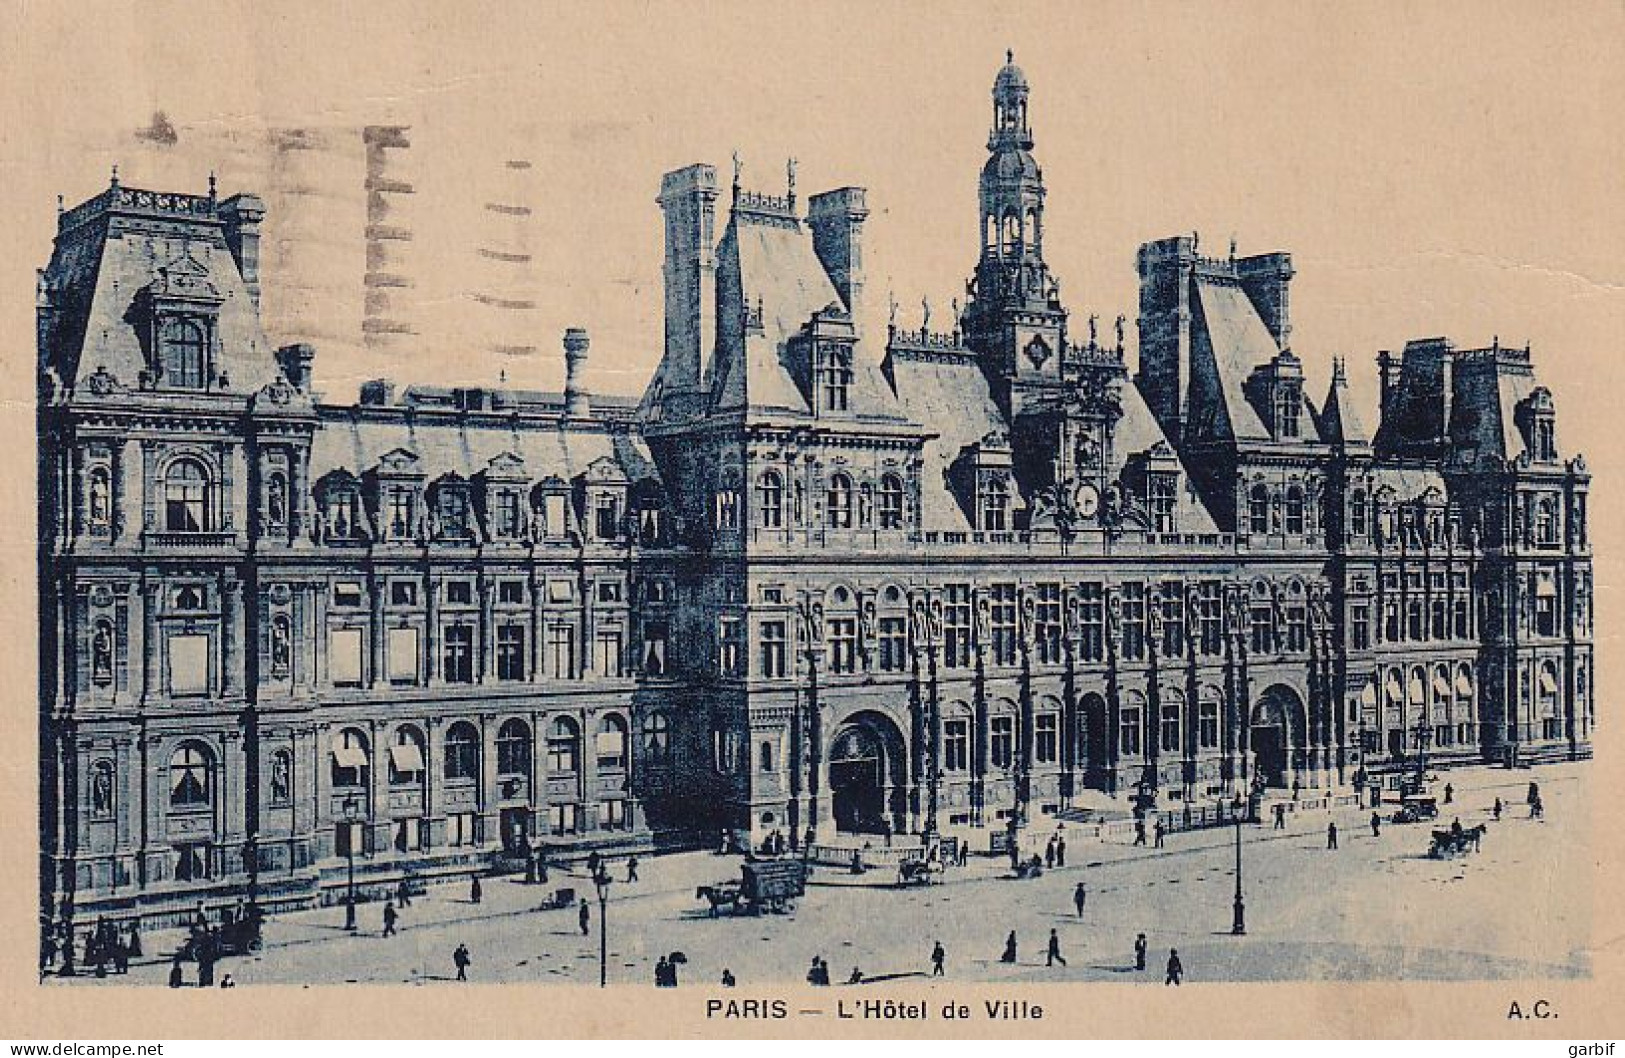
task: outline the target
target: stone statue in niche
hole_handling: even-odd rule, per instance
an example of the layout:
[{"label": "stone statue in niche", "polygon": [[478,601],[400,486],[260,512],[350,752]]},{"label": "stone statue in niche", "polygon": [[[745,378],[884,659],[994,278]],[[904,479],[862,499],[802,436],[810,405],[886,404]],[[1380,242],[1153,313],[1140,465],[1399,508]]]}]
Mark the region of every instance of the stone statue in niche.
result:
[{"label": "stone statue in niche", "polygon": [[92,527],[99,529],[106,529],[111,522],[110,491],[106,476],[99,472],[91,476],[89,495],[89,520]]},{"label": "stone statue in niche", "polygon": [[111,629],[104,623],[96,625],[92,643],[92,671],[94,679],[100,682],[110,681],[113,673],[113,646]]},{"label": "stone statue in niche", "polygon": [[282,803],[287,802],[291,796],[291,788],[289,759],[286,753],[280,752],[274,756],[271,772],[271,794],[273,802]]},{"label": "stone statue in niche", "polygon": [[113,803],[112,767],[104,763],[96,766],[92,781],[92,802],[93,812],[97,815],[111,815]]},{"label": "stone statue in niche", "polygon": [[269,524],[278,527],[286,524],[287,507],[286,486],[283,478],[279,475],[274,475],[271,479],[268,490],[267,507]]}]

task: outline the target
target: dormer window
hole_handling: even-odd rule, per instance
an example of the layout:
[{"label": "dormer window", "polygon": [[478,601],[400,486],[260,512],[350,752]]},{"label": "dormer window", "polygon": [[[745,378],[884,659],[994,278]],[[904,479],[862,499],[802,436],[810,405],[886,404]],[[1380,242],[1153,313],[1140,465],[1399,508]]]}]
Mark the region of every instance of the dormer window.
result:
[{"label": "dormer window", "polygon": [[1153,531],[1159,533],[1171,533],[1176,531],[1177,484],[1176,475],[1165,473],[1149,473],[1147,477],[1147,507],[1150,515]]},{"label": "dormer window", "polygon": [[820,346],[821,360],[820,377],[823,394],[821,405],[824,410],[842,412],[848,410],[849,391],[853,380],[852,346],[840,343],[825,343]]},{"label": "dormer window", "polygon": [[826,500],[826,520],[829,528],[840,529],[850,529],[853,524],[853,491],[851,479],[845,473],[836,473],[830,480]]},{"label": "dormer window", "polygon": [[757,524],[763,528],[777,529],[782,527],[784,495],[782,480],[779,474],[773,470],[766,470],[757,481]]},{"label": "dormer window", "polygon": [[1282,384],[1277,386],[1275,398],[1276,437],[1281,438],[1295,438],[1299,436],[1301,399],[1296,387]]},{"label": "dormer window", "polygon": [[200,323],[187,318],[172,318],[165,321],[160,330],[160,362],[164,384],[173,388],[202,389],[206,386],[207,342],[206,331]]},{"label": "dormer window", "polygon": [[462,539],[470,536],[470,526],[469,505],[467,493],[461,485],[447,484],[441,486],[438,493],[436,509],[439,521],[439,536],[448,539]]},{"label": "dormer window", "polygon": [[882,477],[879,498],[879,526],[883,529],[897,529],[902,527],[904,514],[904,491],[901,479],[893,474],[887,474]]},{"label": "dormer window", "polygon": [[397,540],[409,538],[413,534],[414,524],[415,489],[407,485],[390,485],[386,490],[386,518],[389,538]]},{"label": "dormer window", "polygon": [[517,538],[521,531],[521,506],[519,493],[506,489],[497,492],[495,496],[493,524],[495,535],[505,539]]},{"label": "dormer window", "polygon": [[1555,423],[1551,417],[1541,416],[1536,419],[1534,426],[1534,439],[1535,459],[1547,462],[1556,461],[1557,453],[1555,442]]},{"label": "dormer window", "polygon": [[986,482],[982,491],[982,529],[988,531],[1006,531],[1009,524],[1009,498],[1008,485],[1003,478],[991,478]]},{"label": "dormer window", "polygon": [[600,493],[595,500],[594,515],[595,537],[601,540],[614,540],[619,534],[619,505],[615,496],[608,493]]}]

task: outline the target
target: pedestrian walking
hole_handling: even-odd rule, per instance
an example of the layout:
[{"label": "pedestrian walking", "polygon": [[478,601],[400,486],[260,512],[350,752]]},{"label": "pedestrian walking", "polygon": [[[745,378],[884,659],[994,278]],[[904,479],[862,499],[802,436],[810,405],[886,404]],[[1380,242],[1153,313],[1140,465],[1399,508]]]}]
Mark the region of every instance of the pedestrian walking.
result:
[{"label": "pedestrian walking", "polygon": [[1277,804],[1273,806],[1274,820],[1274,830],[1281,830],[1285,829],[1285,804]]},{"label": "pedestrian walking", "polygon": [[476,874],[471,877],[470,896],[470,903],[477,905],[482,904],[482,885],[479,876]]},{"label": "pedestrian walking", "polygon": [[184,986],[184,972],[181,961],[178,954],[172,961],[168,979],[168,984],[171,989],[178,989]]},{"label": "pedestrian walking", "polygon": [[1530,818],[1535,819],[1544,817],[1544,808],[1542,799],[1538,793],[1530,804]]},{"label": "pedestrian walking", "polygon": [[228,973],[222,976],[219,987],[223,989],[236,988],[236,984],[231,974]]},{"label": "pedestrian walking", "polygon": [[658,960],[654,968],[654,982],[656,987],[670,987],[668,982],[670,965],[666,956],[662,955]]},{"label": "pedestrian walking", "polygon": [[1443,804],[1449,805],[1453,802],[1454,788],[1452,784],[1447,782],[1444,788]]},{"label": "pedestrian walking", "polygon": [[588,878],[595,878],[598,876],[600,867],[603,859],[597,850],[593,850],[588,856],[586,862]]},{"label": "pedestrian walking", "polygon": [[1327,832],[1327,850],[1333,851],[1338,849],[1338,832],[1335,822],[1329,822]]},{"label": "pedestrian walking", "polygon": [[1177,986],[1181,984],[1183,973],[1183,967],[1178,955],[1177,949],[1171,948],[1166,967],[1165,986],[1170,985]]},{"label": "pedestrian walking", "polygon": [[1045,865],[1047,869],[1054,869],[1056,862],[1056,839],[1052,836],[1046,844],[1045,853]]},{"label": "pedestrian walking", "polygon": [[946,954],[940,940],[935,942],[931,955],[932,977],[945,976],[945,971],[944,967]]},{"label": "pedestrian walking", "polygon": [[1154,828],[1154,848],[1160,848],[1164,847],[1165,829],[1160,817],[1155,821]]},{"label": "pedestrian walking", "polygon": [[1498,797],[1496,797],[1493,804],[1492,811],[1492,817],[1495,821],[1499,822],[1501,818],[1503,810],[1503,801]]},{"label": "pedestrian walking", "polygon": [[631,856],[626,863],[626,875],[625,882],[630,883],[639,881],[638,868],[638,860],[636,856]]},{"label": "pedestrian walking", "polygon": [[1138,933],[1134,943],[1135,963],[1135,970],[1143,972],[1146,968],[1148,947],[1145,933]]},{"label": "pedestrian walking", "polygon": [[382,936],[386,937],[396,935],[396,926],[398,913],[393,903],[386,900],[382,913],[383,927]]},{"label": "pedestrian walking", "polygon": [[969,842],[961,840],[958,846],[958,866],[963,867],[967,865],[969,852]]},{"label": "pedestrian walking", "polygon": [[722,971],[720,981],[721,986],[731,988],[736,986],[736,980],[730,969],[724,968]]},{"label": "pedestrian walking", "polygon": [[466,982],[468,968],[471,964],[471,957],[467,945],[460,942],[453,954],[453,960],[457,971],[456,980]]},{"label": "pedestrian walking", "polygon": [[1016,932],[1013,930],[1009,932],[1006,940],[1004,950],[1000,958],[1000,963],[1013,964],[1017,962],[1017,939]]},{"label": "pedestrian walking", "polygon": [[581,935],[587,936],[589,933],[591,918],[590,907],[584,895],[579,901],[578,919]]},{"label": "pedestrian walking", "polygon": [[1068,964],[1061,952],[1059,937],[1056,929],[1052,928],[1049,935],[1046,962],[1046,967],[1052,967],[1057,961],[1064,967]]},{"label": "pedestrian walking", "polygon": [[410,886],[406,878],[404,878],[398,883],[396,893],[398,904],[402,908],[410,907],[412,903],[410,891]]},{"label": "pedestrian walking", "polygon": [[1058,834],[1056,840],[1056,866],[1059,868],[1064,868],[1066,864],[1066,842],[1063,834]]},{"label": "pedestrian walking", "polygon": [[1380,838],[1380,831],[1381,821],[1379,813],[1374,811],[1371,815],[1370,820],[1370,825],[1373,837]]},{"label": "pedestrian walking", "polygon": [[864,977],[860,967],[855,965],[852,970],[846,982],[849,985],[863,984]]},{"label": "pedestrian walking", "polygon": [[1085,909],[1087,894],[1084,882],[1080,881],[1075,886],[1073,897],[1073,901],[1077,917],[1082,917]]},{"label": "pedestrian walking", "polygon": [[1135,824],[1135,836],[1133,844],[1142,847],[1146,845],[1146,831],[1143,819],[1136,819]]}]

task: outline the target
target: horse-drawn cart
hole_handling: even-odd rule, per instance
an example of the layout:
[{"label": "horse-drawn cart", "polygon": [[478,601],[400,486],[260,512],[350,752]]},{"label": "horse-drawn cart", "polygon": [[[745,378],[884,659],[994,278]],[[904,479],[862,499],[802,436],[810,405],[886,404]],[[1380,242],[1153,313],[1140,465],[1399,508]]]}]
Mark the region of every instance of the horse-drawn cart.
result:
[{"label": "horse-drawn cart", "polygon": [[1432,830],[1432,842],[1428,855],[1434,859],[1448,858],[1471,851],[1480,851],[1483,836],[1487,828],[1483,823],[1470,827],[1463,828],[1458,826],[1447,830]]},{"label": "horse-drawn cart", "polygon": [[725,907],[732,915],[744,910],[757,915],[768,911],[779,913],[793,909],[792,900],[805,894],[806,866],[800,859],[783,858],[745,862],[742,867],[741,878],[697,887],[696,898],[708,902],[711,917],[717,917]]}]

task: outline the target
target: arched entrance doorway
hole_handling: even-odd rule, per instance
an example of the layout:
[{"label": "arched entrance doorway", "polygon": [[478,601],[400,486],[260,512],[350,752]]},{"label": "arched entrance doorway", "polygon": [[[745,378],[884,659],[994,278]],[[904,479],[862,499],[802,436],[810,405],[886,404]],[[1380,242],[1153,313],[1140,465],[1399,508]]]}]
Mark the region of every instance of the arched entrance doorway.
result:
[{"label": "arched entrance doorway", "polygon": [[904,788],[902,769],[905,756],[901,734],[890,720],[877,713],[855,714],[838,728],[832,740],[829,756],[829,781],[832,811],[837,830],[849,833],[883,833],[889,821],[893,833],[904,830],[901,800]]},{"label": "arched entrance doorway", "polygon": [[1266,786],[1284,788],[1292,784],[1294,759],[1300,759],[1293,751],[1300,748],[1304,737],[1302,702],[1295,691],[1285,685],[1273,685],[1263,692],[1255,704],[1250,722],[1250,747],[1253,757],[1254,773]]},{"label": "arched entrance doorway", "polygon": [[1081,742],[1084,748],[1084,768],[1087,785],[1100,789],[1106,789],[1106,774],[1110,763],[1108,741],[1107,706],[1103,697],[1093,692],[1084,695],[1079,705],[1083,728]]}]

